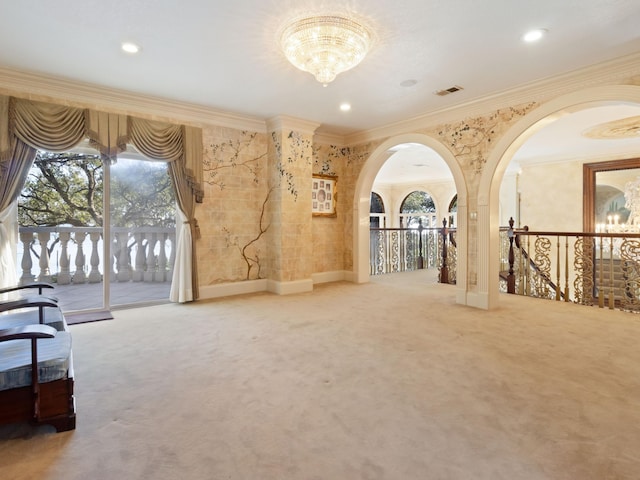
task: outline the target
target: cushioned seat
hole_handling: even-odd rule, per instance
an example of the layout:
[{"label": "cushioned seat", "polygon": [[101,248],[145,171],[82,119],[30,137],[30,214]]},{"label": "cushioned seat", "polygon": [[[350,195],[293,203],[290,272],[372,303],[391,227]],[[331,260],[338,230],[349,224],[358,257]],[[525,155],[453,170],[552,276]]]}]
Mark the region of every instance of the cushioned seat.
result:
[{"label": "cushioned seat", "polygon": [[[0,391],[25,386],[31,385],[32,376],[31,367],[31,341],[22,339],[0,343]],[[71,357],[71,336],[69,332],[59,330],[53,338],[38,339],[38,361],[38,375],[40,384],[65,378],[69,369]]]},{"label": "cushioned seat", "polygon": [[[4,329],[27,325],[29,324],[40,323],[38,308],[32,307],[0,313],[0,328]],[[57,307],[43,307],[43,324],[49,325],[59,331],[65,330],[65,321],[62,311]]]}]

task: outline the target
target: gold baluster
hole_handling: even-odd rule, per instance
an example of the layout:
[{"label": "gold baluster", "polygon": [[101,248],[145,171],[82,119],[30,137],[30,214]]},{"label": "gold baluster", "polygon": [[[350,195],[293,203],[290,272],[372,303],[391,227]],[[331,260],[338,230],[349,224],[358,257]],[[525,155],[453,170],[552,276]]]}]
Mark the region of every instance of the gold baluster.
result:
[{"label": "gold baluster", "polygon": [[527,260],[526,265],[526,296],[531,296],[531,276],[530,278],[531,273],[530,268],[531,270],[531,262],[530,257],[531,253],[530,240],[530,235],[527,235],[527,250],[529,257]]},{"label": "gold baluster", "polygon": [[566,236],[565,239],[565,302],[569,302],[569,247],[568,236]]},{"label": "gold baluster", "polygon": [[519,263],[518,276],[519,280],[518,285],[518,294],[523,296],[524,292],[524,257],[523,252],[522,237],[519,237]]},{"label": "gold baluster", "polygon": [[598,299],[599,308],[604,308],[603,275],[604,265],[603,248],[604,238],[600,236],[600,260],[599,258],[600,266],[600,276],[599,280]]},{"label": "gold baluster", "polygon": [[610,275],[609,280],[610,284],[609,301],[609,309],[614,309],[614,264],[613,257],[614,245],[613,238],[611,238],[610,249]]},{"label": "gold baluster", "polygon": [[556,286],[556,301],[560,301],[561,297],[561,293],[560,280],[561,276],[560,269],[560,238],[558,235],[556,238],[557,250],[557,254],[556,269],[557,273]]}]

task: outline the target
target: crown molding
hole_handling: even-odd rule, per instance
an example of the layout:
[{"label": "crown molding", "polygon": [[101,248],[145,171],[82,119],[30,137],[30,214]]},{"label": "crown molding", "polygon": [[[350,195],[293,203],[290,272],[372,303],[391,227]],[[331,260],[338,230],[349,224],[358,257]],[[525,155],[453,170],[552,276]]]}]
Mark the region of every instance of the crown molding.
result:
[{"label": "crown molding", "polygon": [[44,101],[55,101],[69,105],[74,104],[83,108],[91,108],[138,116],[145,116],[198,126],[212,125],[262,133],[267,133],[266,124],[263,119],[224,111],[189,103],[168,100],[157,97],[108,88],[82,82],[29,72],[0,68],[0,92],[18,97]]},{"label": "crown molding", "polygon": [[336,146],[341,147],[346,145],[345,140],[345,136],[343,135],[325,132],[316,132],[314,138],[314,142],[318,144]]},{"label": "crown molding", "polygon": [[280,115],[269,119],[266,123],[267,131],[291,130],[312,135],[313,135],[315,131],[320,125],[319,123],[284,115]]},{"label": "crown molding", "polygon": [[489,113],[499,109],[519,105],[533,101],[543,103],[552,98],[596,85],[635,82],[640,82],[640,52],[569,72],[564,74],[527,83],[515,88],[495,93],[467,102],[457,104],[402,121],[345,136],[345,145],[356,145],[382,139],[409,132],[419,131],[429,127]]},{"label": "crown molding", "polygon": [[[6,68],[0,68],[0,93],[35,100],[55,102],[86,108],[93,108],[114,112],[200,126],[217,126],[263,133],[271,129],[267,124],[271,124],[279,118],[292,124],[294,129],[313,133],[320,125],[311,121],[282,116],[266,121],[262,118],[225,111],[190,103],[168,100],[153,96],[133,93],[68,79]],[[640,83],[640,52],[557,76],[531,82],[509,90],[488,95],[478,99],[429,112],[419,116],[373,129],[346,135],[328,132],[316,132],[314,139],[317,143],[342,146],[361,144],[409,132],[419,131],[432,126],[485,114],[499,109],[534,101],[542,103],[552,98],[592,86],[610,83]]]}]

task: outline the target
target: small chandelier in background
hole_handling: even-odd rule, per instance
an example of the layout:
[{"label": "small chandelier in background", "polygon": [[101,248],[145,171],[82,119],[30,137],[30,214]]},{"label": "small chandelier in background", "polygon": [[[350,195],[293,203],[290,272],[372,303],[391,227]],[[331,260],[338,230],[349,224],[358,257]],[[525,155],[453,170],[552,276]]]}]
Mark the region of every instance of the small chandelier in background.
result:
[{"label": "small chandelier in background", "polygon": [[284,27],[280,37],[281,46],[286,57],[295,67],[314,75],[317,80],[325,86],[335,79],[336,75],[352,68],[362,61],[371,46],[372,36],[368,28],[355,19],[334,15],[301,18]]}]

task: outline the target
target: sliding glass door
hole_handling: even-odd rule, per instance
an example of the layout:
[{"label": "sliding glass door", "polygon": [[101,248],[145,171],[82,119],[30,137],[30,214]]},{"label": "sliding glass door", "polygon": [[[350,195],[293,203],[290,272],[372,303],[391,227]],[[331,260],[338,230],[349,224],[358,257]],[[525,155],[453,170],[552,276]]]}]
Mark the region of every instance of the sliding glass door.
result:
[{"label": "sliding glass door", "polygon": [[110,218],[108,235],[111,240],[110,265],[111,278],[110,289],[110,304],[114,306],[136,303],[166,300],[169,296],[174,258],[175,236],[175,198],[166,163],[146,160],[140,157],[128,157],[124,154],[110,167],[109,192]]},{"label": "sliding glass door", "polygon": [[29,174],[18,203],[19,239],[17,261],[20,283],[39,281],[53,283],[64,312],[96,312],[118,306],[153,302],[168,301],[174,258],[175,234],[175,199],[166,163],[148,161],[138,155],[125,153],[115,162],[104,162],[99,153],[89,148],[79,148],[66,153],[39,152]]}]

